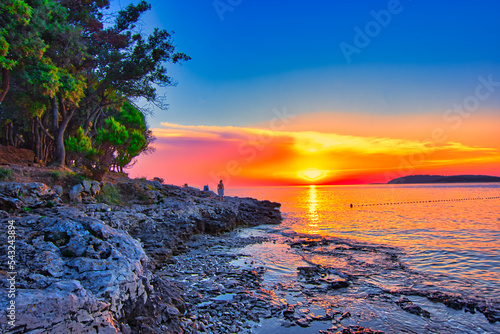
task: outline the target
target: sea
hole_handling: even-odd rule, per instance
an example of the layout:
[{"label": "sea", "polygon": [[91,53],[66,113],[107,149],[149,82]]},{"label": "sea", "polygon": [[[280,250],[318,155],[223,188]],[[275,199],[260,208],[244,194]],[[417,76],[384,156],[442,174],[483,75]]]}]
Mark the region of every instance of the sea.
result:
[{"label": "sea", "polygon": [[[442,293],[460,300],[471,300],[490,307],[500,307],[500,184],[443,184],[391,185],[387,184],[336,186],[266,187],[227,190],[229,196],[250,197],[282,203],[283,223],[277,226],[263,226],[242,231],[242,235],[271,235],[281,241],[252,245],[240,251],[251,256],[255,262],[267,269],[264,283],[270,286],[299,284],[298,268],[302,266],[321,265],[353,278],[354,285],[335,294],[314,294],[308,301],[293,292],[284,296],[288,301],[308,304],[327,305],[350,311],[350,317],[337,326],[359,325],[391,333],[500,333],[500,323],[488,321],[483,313],[452,308],[424,297],[430,292]],[[334,330],[329,323],[320,323],[308,328],[283,328],[282,324],[268,323],[262,333],[270,330],[274,333],[316,333],[320,330]],[[403,295],[430,313],[429,318],[402,311],[396,302],[400,296],[389,291],[410,292]],[[309,238],[324,238],[335,241],[331,244],[309,250],[296,250],[291,245],[293,240]]]}]

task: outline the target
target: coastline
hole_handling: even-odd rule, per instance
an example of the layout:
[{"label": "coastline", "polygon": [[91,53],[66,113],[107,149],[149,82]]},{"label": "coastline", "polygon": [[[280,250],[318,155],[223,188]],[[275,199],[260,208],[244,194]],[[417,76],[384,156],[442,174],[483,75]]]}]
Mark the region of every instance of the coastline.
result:
[{"label": "coastline", "polygon": [[182,333],[181,320],[188,311],[180,281],[163,279],[158,272],[173,256],[188,252],[187,242],[196,235],[215,235],[231,231],[238,227],[281,223],[280,204],[248,198],[225,198],[225,202],[219,202],[212,192],[205,192],[195,189],[162,184],[158,181],[136,180],[122,180],[112,186],[127,196],[128,205],[109,205],[96,202],[104,184],[85,180],[67,190],[57,184],[52,187],[39,183],[0,182],[0,214],[2,230],[0,241],[4,246],[11,242],[13,251],[2,253],[0,260],[5,264],[9,263],[9,255],[14,256],[11,268],[2,268],[1,295],[14,297],[1,299],[0,328],[2,332],[15,333],[33,332],[56,333],[64,332],[95,333]]},{"label": "coastline", "polygon": [[[10,220],[16,228],[17,274],[16,281],[16,323],[21,324],[12,331],[5,327],[8,313],[0,313],[2,330],[9,333],[66,332],[92,333],[97,328],[99,333],[312,333],[394,333],[407,330],[408,326],[399,328],[394,319],[417,328],[426,328],[451,318],[465,318],[465,324],[482,324],[483,328],[493,328],[500,319],[500,304],[418,284],[430,278],[410,268],[402,261],[400,249],[337,238],[297,234],[281,224],[280,204],[248,198],[227,197],[225,202],[219,202],[213,193],[191,188],[166,185],[156,181],[122,179],[112,186],[127,200],[128,206],[97,203],[103,184],[84,181],[64,190],[58,184],[51,187],[38,183],[0,183],[0,204],[13,212],[0,211],[3,228]],[[66,203],[71,196],[82,203]],[[284,272],[288,277],[269,277]],[[0,272],[4,283],[8,272]],[[1,242],[6,243],[6,236],[0,234]],[[389,313],[393,322],[384,322]],[[2,301],[0,307],[6,311],[7,305]],[[6,293],[7,286],[3,284],[1,293]],[[262,261],[262,255],[272,257]],[[475,332],[464,328],[463,333]]]},{"label": "coastline", "polygon": [[[168,277],[174,276],[183,281],[187,289],[189,297],[187,303],[191,306],[183,321],[186,333],[249,333],[302,334],[309,333],[332,334],[375,334],[409,332],[424,333],[430,328],[441,333],[476,333],[482,329],[485,333],[494,332],[500,317],[500,305],[498,301],[479,299],[475,297],[457,294],[428,284],[429,275],[415,271],[401,260],[402,248],[353,241],[346,239],[299,234],[279,226],[259,226],[212,238],[203,238],[193,241],[192,251],[178,256],[160,271]],[[186,261],[193,261],[198,270],[193,271],[183,265]]]}]

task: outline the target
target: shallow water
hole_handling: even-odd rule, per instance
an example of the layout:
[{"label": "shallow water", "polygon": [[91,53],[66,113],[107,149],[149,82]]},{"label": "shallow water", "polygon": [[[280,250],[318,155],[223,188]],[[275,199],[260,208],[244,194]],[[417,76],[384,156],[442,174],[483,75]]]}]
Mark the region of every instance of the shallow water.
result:
[{"label": "shallow water", "polygon": [[[454,280],[457,289],[474,287],[474,293],[500,299],[500,199],[476,200],[472,198],[500,197],[500,185],[488,184],[472,184],[470,185],[380,185],[358,186],[319,186],[276,188],[259,188],[235,190],[233,194],[237,196],[247,196],[281,202],[284,219],[282,228],[304,234],[346,238],[351,240],[400,247],[405,251],[403,257],[406,264],[419,271],[436,275],[446,275]],[[385,205],[387,203],[416,202],[437,200],[441,202]],[[379,204],[374,206],[360,206],[358,205]],[[458,199],[472,199],[460,201],[450,201]],[[350,208],[352,202],[354,207]]]},{"label": "shallow water", "polygon": [[[411,295],[409,299],[431,313],[430,320],[404,312],[395,303],[398,299],[386,293],[391,290],[408,289],[415,291],[439,291],[468,299],[472,298],[497,305],[500,301],[500,199],[478,199],[500,196],[500,185],[484,184],[465,185],[413,185],[321,186],[278,188],[256,188],[233,191],[231,195],[246,196],[281,202],[284,221],[280,226],[254,229],[242,233],[273,234],[281,242],[250,246],[242,250],[268,269],[265,275],[265,283],[271,286],[280,283],[301,285],[301,289],[315,291],[313,287],[302,284],[297,274],[297,267],[315,265],[332,268],[340,274],[348,274],[353,282],[349,288],[326,294],[314,294],[307,303],[318,306],[319,301],[343,310],[352,310],[353,316],[342,321],[342,325],[357,324],[393,333],[403,332],[414,333],[479,333],[500,332],[500,324],[490,324],[481,313],[472,314],[453,309],[419,296]],[[293,248],[285,241],[298,238],[295,232],[302,237],[319,236],[335,241],[324,246]],[[270,320],[263,326],[268,330],[274,326],[277,332],[284,329]],[[327,329],[332,323],[314,322],[314,328]],[[294,300],[294,294],[282,288],[283,298]],[[302,329],[294,327],[293,332],[302,333]],[[310,298],[297,293],[296,298]],[[316,332],[309,327],[308,332]]]}]

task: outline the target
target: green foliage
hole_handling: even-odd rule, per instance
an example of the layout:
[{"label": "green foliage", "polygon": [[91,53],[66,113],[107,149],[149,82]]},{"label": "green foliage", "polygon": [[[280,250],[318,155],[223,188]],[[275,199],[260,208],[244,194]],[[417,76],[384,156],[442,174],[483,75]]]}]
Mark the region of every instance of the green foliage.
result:
[{"label": "green foliage", "polygon": [[136,128],[138,130],[143,132],[147,130],[146,122],[145,117],[138,109],[133,106],[130,102],[126,101],[123,105],[119,114],[116,115],[116,120],[128,127]]},{"label": "green foliage", "polygon": [[98,202],[110,205],[122,205],[123,201],[122,196],[118,189],[114,186],[112,184],[106,183],[101,189],[100,193],[99,194],[96,198]]},{"label": "green foliage", "polygon": [[0,70],[0,82],[6,90],[0,92],[0,101],[2,105],[2,118],[14,119],[14,134],[21,134],[26,140],[25,145],[33,147],[38,161],[51,161],[64,165],[66,152],[70,154],[69,158],[79,159],[88,169],[105,171],[111,166],[126,167],[138,155],[150,149],[149,145],[154,139],[146,123],[145,115],[130,102],[138,98],[142,98],[164,107],[156,89],[176,84],[167,74],[166,64],[172,64],[191,59],[186,54],[176,52],[171,34],[165,30],[155,29],[151,34],[145,34],[139,24],[142,15],[151,9],[151,5],[142,0],[115,13],[108,13],[109,0],[1,0],[0,5]]},{"label": "green foliage", "polygon": [[13,178],[12,175],[12,171],[10,169],[2,167],[0,167],[0,180],[5,181],[11,180]]},{"label": "green foliage", "polygon": [[117,147],[122,145],[126,142],[129,137],[128,131],[125,126],[121,124],[112,117],[105,120],[106,127],[101,128],[98,130],[98,134],[96,138],[96,143],[99,145],[105,144],[110,146]]},{"label": "green foliage", "polygon": [[70,135],[66,141],[65,140],[66,147],[68,151],[91,158],[96,152],[92,146],[92,142],[90,138],[85,134],[83,128],[79,127],[74,137]]},{"label": "green foliage", "polygon": [[18,62],[18,55],[29,52],[29,47],[26,39],[19,40],[20,36],[19,31],[30,23],[32,13],[32,9],[25,1],[19,0],[1,0],[0,5],[0,67],[11,71]]},{"label": "green foliage", "polygon": [[63,174],[61,171],[50,171],[49,170],[48,175],[55,180],[58,180],[62,178]]}]

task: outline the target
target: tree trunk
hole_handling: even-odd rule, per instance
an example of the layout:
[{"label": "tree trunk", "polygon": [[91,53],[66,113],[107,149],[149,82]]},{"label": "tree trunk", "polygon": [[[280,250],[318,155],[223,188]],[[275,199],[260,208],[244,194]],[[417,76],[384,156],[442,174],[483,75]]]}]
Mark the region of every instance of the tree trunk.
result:
[{"label": "tree trunk", "polygon": [[10,122],[8,126],[9,129],[8,134],[8,139],[9,145],[14,146],[14,134],[13,136],[14,129],[13,122]]},{"label": "tree trunk", "polygon": [[52,114],[52,133],[55,135],[57,133],[58,127],[59,114],[58,105],[57,99],[55,95],[49,100],[51,100]]},{"label": "tree trunk", "polygon": [[9,129],[8,124],[4,123],[3,127],[4,137],[5,146],[9,146],[8,133]]},{"label": "tree trunk", "polygon": [[2,81],[0,89],[0,103],[2,103],[6,95],[9,90],[10,86],[10,71],[4,68],[2,68]]},{"label": "tree trunk", "polygon": [[40,136],[39,125],[37,121],[35,119],[34,123],[35,125],[34,126],[35,146],[35,151],[36,159],[38,163],[42,163],[41,150],[41,140]]},{"label": "tree trunk", "polygon": [[70,112],[67,112],[63,97],[59,96],[59,109],[61,116],[62,114],[62,119],[58,127],[56,134],[54,143],[55,149],[55,154],[54,163],[60,166],[65,166],[65,161],[66,155],[64,141],[64,135],[67,127],[75,111],[74,107]]},{"label": "tree trunk", "polygon": [[64,166],[65,166],[65,155],[64,134],[66,129],[69,122],[71,118],[70,116],[67,116],[62,119],[61,125],[60,123],[57,134],[55,138],[55,157],[54,161],[57,165]]}]

